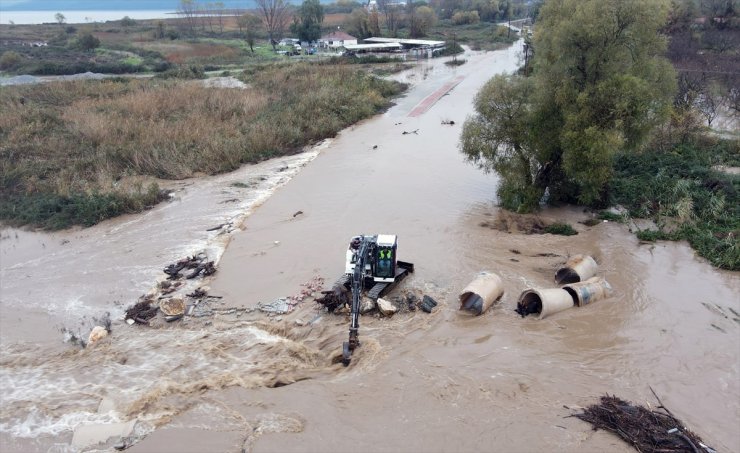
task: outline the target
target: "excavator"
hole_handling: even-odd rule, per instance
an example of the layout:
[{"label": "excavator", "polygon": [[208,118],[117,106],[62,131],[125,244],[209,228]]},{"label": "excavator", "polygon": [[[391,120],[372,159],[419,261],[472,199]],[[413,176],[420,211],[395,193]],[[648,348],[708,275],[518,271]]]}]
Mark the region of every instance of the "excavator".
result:
[{"label": "excavator", "polygon": [[345,274],[336,282],[335,287],[340,285],[351,292],[349,340],[343,343],[342,362],[345,367],[349,365],[353,351],[360,346],[359,337],[359,320],[361,299],[364,292],[370,299],[375,300],[390,292],[397,284],[414,271],[414,264],[396,259],[398,241],[396,235],[379,234],[377,235],[360,235],[352,238],[346,253]]}]

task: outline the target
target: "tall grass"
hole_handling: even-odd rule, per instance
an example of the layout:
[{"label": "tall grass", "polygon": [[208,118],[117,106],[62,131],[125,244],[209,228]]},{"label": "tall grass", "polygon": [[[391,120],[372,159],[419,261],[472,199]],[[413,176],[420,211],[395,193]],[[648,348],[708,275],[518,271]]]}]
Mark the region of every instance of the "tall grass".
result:
[{"label": "tall grass", "polygon": [[[82,198],[119,204],[123,209],[96,209],[96,220],[141,208],[152,201],[149,191],[137,194],[121,191],[118,182],[124,177],[142,175],[166,179],[179,179],[205,173],[212,174],[233,170],[242,164],[291,153],[305,145],[334,135],[343,128],[388,106],[391,98],[401,92],[402,85],[377,79],[349,68],[296,64],[288,66],[267,67],[247,77],[252,89],[206,88],[194,81],[160,80],[113,80],[66,82],[4,88],[0,92],[0,217],[9,222],[61,227],[71,224],[90,224],[90,216],[63,215],[68,221],[57,223],[32,212],[42,196],[43,212],[54,214],[47,204],[65,205],[71,200],[84,204]],[[147,198],[143,203],[124,202]]]},{"label": "tall grass", "polygon": [[717,267],[733,270],[740,270],[740,176],[719,172],[713,169],[713,165],[737,162],[740,151],[737,142],[720,141],[715,143],[707,142],[695,145],[680,145],[668,152],[656,151],[618,156],[615,168],[616,173],[610,185],[610,195],[613,203],[623,204],[633,217],[652,218],[658,226],[659,231],[640,231],[637,236],[644,240],[687,240],[696,251]]}]

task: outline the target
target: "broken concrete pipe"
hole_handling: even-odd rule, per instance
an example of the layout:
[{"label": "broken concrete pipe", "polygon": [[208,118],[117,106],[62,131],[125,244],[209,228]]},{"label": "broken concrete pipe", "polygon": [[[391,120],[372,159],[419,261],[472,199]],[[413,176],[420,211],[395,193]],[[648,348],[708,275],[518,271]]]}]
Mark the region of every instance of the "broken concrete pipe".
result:
[{"label": "broken concrete pipe", "polygon": [[548,316],[565,310],[574,306],[574,299],[568,291],[560,288],[555,289],[526,289],[520,296],[517,303],[517,311],[520,315],[525,316],[531,314],[538,314],[540,320]]},{"label": "broken concrete pipe", "polygon": [[501,278],[496,274],[488,272],[482,272],[462,290],[459,296],[460,306],[460,310],[465,310],[470,312],[477,316],[482,314],[492,306],[495,301],[501,298],[504,292],[503,285]]},{"label": "broken concrete pipe", "polygon": [[592,257],[587,255],[575,255],[566,261],[565,266],[556,271],[555,280],[558,285],[573,283],[587,280],[595,275],[598,265]]},{"label": "broken concrete pipe", "polygon": [[594,277],[582,282],[565,285],[562,289],[568,292],[577,306],[583,306],[611,296],[613,291],[609,283],[603,277]]}]

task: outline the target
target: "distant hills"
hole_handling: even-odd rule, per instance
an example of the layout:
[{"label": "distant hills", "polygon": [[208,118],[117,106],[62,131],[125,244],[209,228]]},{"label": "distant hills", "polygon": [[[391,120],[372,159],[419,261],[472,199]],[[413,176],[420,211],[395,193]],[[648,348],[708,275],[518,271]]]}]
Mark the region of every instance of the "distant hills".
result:
[{"label": "distant hills", "polygon": [[[177,10],[180,3],[180,0],[0,0],[0,15],[5,11],[60,11],[83,10],[169,10],[173,11]],[[254,0],[219,0],[228,8],[236,8],[245,9],[254,7]],[[204,4],[209,3],[203,0],[197,3]]]}]

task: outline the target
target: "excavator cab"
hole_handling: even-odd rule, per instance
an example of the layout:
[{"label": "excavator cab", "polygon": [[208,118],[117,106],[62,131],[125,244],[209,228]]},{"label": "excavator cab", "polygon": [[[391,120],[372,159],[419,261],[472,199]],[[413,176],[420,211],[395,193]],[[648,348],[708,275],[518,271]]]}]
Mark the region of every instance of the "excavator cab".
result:
[{"label": "excavator cab", "polygon": [[373,275],[374,282],[393,282],[395,278],[396,268],[397,235],[378,235],[377,240],[377,246],[375,252],[375,269]]}]

